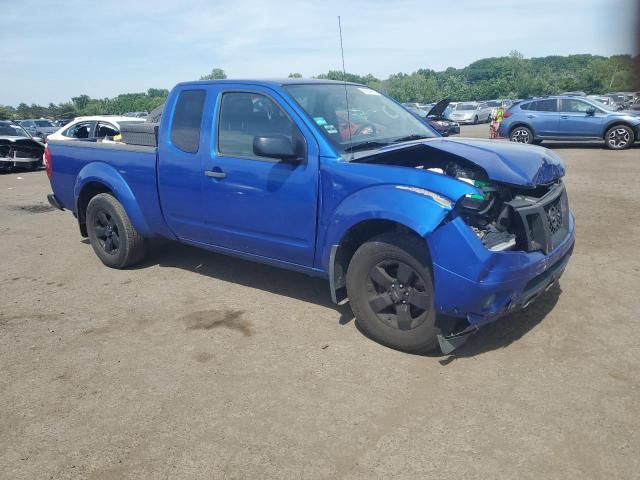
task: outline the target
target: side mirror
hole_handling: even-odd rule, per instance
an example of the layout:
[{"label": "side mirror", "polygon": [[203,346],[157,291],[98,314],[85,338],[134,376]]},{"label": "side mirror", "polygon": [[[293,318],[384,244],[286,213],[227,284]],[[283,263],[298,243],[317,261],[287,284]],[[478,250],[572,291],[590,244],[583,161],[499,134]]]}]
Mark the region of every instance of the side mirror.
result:
[{"label": "side mirror", "polygon": [[255,155],[265,157],[283,160],[300,162],[302,159],[289,138],[281,135],[274,135],[272,136],[255,136],[253,142],[253,151]]},{"label": "side mirror", "polygon": [[594,116],[596,112],[596,109],[592,107],[587,110],[586,111],[586,115],[589,116]]}]

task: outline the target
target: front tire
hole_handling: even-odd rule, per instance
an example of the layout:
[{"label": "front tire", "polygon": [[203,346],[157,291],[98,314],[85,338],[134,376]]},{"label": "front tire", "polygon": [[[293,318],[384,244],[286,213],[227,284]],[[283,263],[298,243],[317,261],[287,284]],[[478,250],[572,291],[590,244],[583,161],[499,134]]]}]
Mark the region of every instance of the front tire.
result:
[{"label": "front tire", "polygon": [[617,125],[608,129],[605,135],[605,143],[608,148],[614,150],[620,150],[628,148],[635,142],[635,136],[633,130],[629,127],[625,125]]},{"label": "front tire", "polygon": [[106,193],[102,193],[93,197],[88,204],[86,214],[86,223],[89,239],[95,253],[106,266],[117,269],[123,269],[141,261],[145,254],[144,239],[134,227],[120,202],[111,195]]},{"label": "front tire", "polygon": [[434,301],[432,277],[425,243],[408,235],[395,233],[377,236],[360,246],[352,258],[347,271],[347,290],[352,310],[356,318],[357,325],[365,335],[386,346],[411,353],[422,353],[434,349],[438,344],[436,335],[441,331],[435,326],[436,315]]},{"label": "front tire", "polygon": [[473,125],[477,125],[478,123],[478,116],[475,116],[473,120]]},{"label": "front tire", "polygon": [[518,126],[511,131],[510,136],[510,141],[518,143],[531,144],[533,143],[534,139],[533,133],[529,128],[522,126]]}]

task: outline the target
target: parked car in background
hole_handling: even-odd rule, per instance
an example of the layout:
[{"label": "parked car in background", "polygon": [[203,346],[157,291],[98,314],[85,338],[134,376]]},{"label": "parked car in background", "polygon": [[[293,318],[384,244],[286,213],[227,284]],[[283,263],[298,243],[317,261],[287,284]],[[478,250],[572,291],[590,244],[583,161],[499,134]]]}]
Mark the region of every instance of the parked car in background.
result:
[{"label": "parked car in background", "polygon": [[484,102],[479,103],[477,102],[464,102],[462,103],[458,103],[450,115],[450,120],[466,124],[477,124],[483,122],[490,122],[491,108]]},{"label": "parked car in background", "polygon": [[584,97],[559,96],[524,101],[514,106],[505,113],[499,128],[500,135],[507,137],[512,141],[522,143],[541,143],[544,139],[555,140],[581,141],[590,140],[603,140],[608,148],[618,150],[630,147],[640,137],[640,119],[637,113],[618,111],[615,108]]},{"label": "parked car in background", "polygon": [[47,136],[55,132],[58,128],[52,121],[47,119],[42,118],[40,119],[30,119],[20,120],[18,123],[28,131],[32,137],[40,137],[43,141],[46,140]]},{"label": "parked car in background", "polygon": [[102,139],[106,137],[114,137],[120,133],[120,123],[127,122],[145,122],[144,118],[129,117],[121,116],[86,116],[82,117],[78,117],[53,134],[49,135],[48,140],[93,140]]},{"label": "parked car in background", "polygon": [[36,140],[21,126],[8,121],[0,121],[0,171],[7,172],[7,171],[36,169],[41,167],[45,147],[42,143]]},{"label": "parked car in background", "polygon": [[[440,346],[447,354],[474,331],[506,314],[526,307],[558,280],[569,261],[574,245],[574,222],[562,178],[566,172],[560,157],[545,149],[474,139],[443,139],[418,118],[386,96],[363,85],[325,80],[287,79],[283,81],[243,80],[202,81],[179,84],[170,92],[157,137],[149,137],[148,146],[90,142],[49,141],[45,155],[47,172],[53,192],[47,198],[55,208],[71,210],[100,260],[111,268],[123,269],[143,260],[148,240],[161,237],[327,279],[333,303],[349,302],[359,327],[371,338],[402,351],[423,352]],[[345,98],[366,122],[351,128]],[[455,321],[441,322],[443,315]]]},{"label": "parked car in background", "polygon": [[581,91],[570,91],[568,92],[563,92],[558,95],[563,96],[581,96],[583,97],[587,95],[585,92]]},{"label": "parked car in background", "polygon": [[128,112],[123,114],[123,116],[127,117],[138,118],[145,118],[148,116],[148,112],[144,111],[142,112]]},{"label": "parked car in background", "polygon": [[610,98],[612,104],[619,110],[624,110],[629,108],[633,104],[634,98],[634,94],[630,92],[616,92],[612,93],[608,93],[603,96]]},{"label": "parked car in background", "polygon": [[[450,102],[447,98],[435,104],[432,104],[428,109],[418,108],[415,107],[411,104],[403,103],[402,105],[409,111],[425,121],[440,134],[443,136],[455,135],[460,133],[460,127],[458,123],[447,118],[445,112]],[[428,104],[424,106],[430,106]]]},{"label": "parked car in background", "polygon": [[426,121],[439,133],[443,136],[447,137],[448,136],[460,134],[460,127],[459,123],[448,118],[449,99],[444,99],[437,103],[427,112]]}]

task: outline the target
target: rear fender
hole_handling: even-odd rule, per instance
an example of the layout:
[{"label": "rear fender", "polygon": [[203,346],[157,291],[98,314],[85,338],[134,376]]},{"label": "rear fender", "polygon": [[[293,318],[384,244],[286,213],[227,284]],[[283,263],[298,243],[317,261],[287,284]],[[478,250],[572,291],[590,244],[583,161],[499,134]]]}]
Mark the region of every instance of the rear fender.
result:
[{"label": "rear fender", "polygon": [[343,237],[353,226],[368,220],[386,220],[400,224],[415,232],[422,237],[426,237],[438,227],[453,207],[454,202],[440,195],[425,189],[400,185],[381,185],[360,190],[343,200],[329,217],[323,241],[318,245],[322,246],[319,258],[320,266],[324,271],[329,272],[331,268],[330,262],[332,246],[340,244]]},{"label": "rear fender", "polygon": [[147,223],[136,199],[128,184],[115,168],[103,162],[93,162],[84,166],[78,174],[74,188],[74,204],[78,215],[78,201],[83,188],[89,183],[94,182],[102,184],[109,189],[123,206],[133,225],[140,234],[144,236],[150,236],[152,233]]}]

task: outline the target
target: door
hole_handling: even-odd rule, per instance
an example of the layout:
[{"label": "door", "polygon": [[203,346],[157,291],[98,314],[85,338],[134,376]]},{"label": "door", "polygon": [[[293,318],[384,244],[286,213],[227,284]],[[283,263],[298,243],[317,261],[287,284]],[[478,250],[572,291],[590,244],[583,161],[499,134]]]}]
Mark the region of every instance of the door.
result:
[{"label": "door", "polygon": [[[318,147],[310,131],[300,122],[296,123],[297,115],[285,101],[270,89],[256,86],[248,90],[221,89],[217,96],[214,125],[216,125],[211,152],[203,164],[202,204],[208,243],[242,252],[305,266],[311,266],[314,258],[318,194],[319,162]],[[254,139],[259,137],[275,137],[286,139],[300,155],[295,161],[269,158],[254,153]]]},{"label": "door", "polygon": [[560,135],[565,137],[584,138],[598,138],[600,137],[604,116],[604,112],[590,104],[579,99],[572,98],[570,99],[560,99]]},{"label": "door", "polygon": [[545,99],[529,103],[526,112],[526,117],[533,129],[535,137],[547,137],[557,135],[558,131],[559,116],[557,106],[557,99]]},{"label": "door", "polygon": [[158,153],[158,187],[163,215],[168,226],[179,239],[203,242],[205,237],[203,230],[203,207],[201,203],[201,189],[203,176],[202,167],[203,159],[208,155],[206,125],[203,116],[207,91],[202,88],[186,88],[179,91],[176,96],[169,97],[166,108],[169,113],[163,120],[160,127]]}]

